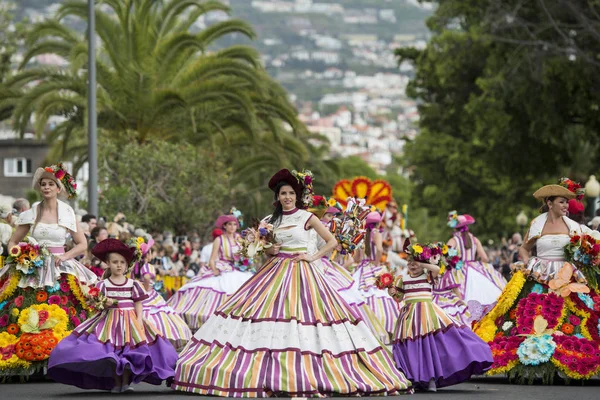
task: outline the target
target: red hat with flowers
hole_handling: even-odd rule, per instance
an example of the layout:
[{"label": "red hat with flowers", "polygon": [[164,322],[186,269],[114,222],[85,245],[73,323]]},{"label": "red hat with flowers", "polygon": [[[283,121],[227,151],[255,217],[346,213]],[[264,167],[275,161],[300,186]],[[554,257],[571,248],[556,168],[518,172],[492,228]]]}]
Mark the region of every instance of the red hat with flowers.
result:
[{"label": "red hat with flowers", "polygon": [[313,175],[311,171],[305,170],[299,172],[295,170],[291,171],[287,169],[282,169],[270,178],[268,186],[274,193],[281,182],[284,182],[291,186],[295,192],[297,197],[296,200],[296,207],[299,208],[305,209],[311,206],[313,201]]},{"label": "red hat with flowers", "polygon": [[132,262],[137,248],[129,247],[125,244],[117,239],[110,238],[102,241],[95,245],[92,250],[92,254],[99,259],[105,262],[107,262],[108,255],[111,253],[117,253],[123,256],[126,260],[129,265]]}]

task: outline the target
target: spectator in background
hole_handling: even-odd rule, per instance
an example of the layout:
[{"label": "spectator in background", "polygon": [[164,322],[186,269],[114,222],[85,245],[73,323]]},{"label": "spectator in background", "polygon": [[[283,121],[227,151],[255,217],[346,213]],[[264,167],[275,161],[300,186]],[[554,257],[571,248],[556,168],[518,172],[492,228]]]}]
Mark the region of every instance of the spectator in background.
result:
[{"label": "spectator in background", "polygon": [[200,259],[199,262],[200,268],[209,266],[208,265],[208,261],[209,262],[212,251],[213,245],[215,239],[223,234],[222,230],[217,228],[212,231],[212,241],[204,246],[201,251]]},{"label": "spectator in background", "polygon": [[28,200],[24,198],[19,198],[14,201],[12,208],[16,210],[16,214],[17,216],[21,213],[31,208],[30,204]]},{"label": "spectator in background", "polygon": [[4,256],[8,255],[8,243],[11,237],[13,232],[12,223],[13,214],[13,210],[10,206],[6,205],[0,205],[0,256]]},{"label": "spectator in background", "polygon": [[91,232],[97,225],[97,217],[94,215],[90,214],[86,214],[82,216],[81,222],[86,223],[88,224],[89,232]]}]

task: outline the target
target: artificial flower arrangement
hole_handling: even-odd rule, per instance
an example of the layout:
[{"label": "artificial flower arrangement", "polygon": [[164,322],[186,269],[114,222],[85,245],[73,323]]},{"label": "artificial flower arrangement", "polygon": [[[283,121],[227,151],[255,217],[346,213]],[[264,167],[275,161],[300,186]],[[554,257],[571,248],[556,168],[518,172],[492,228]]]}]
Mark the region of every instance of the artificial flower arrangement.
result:
[{"label": "artificial flower arrangement", "polygon": [[309,170],[304,169],[299,172],[295,170],[291,172],[293,176],[295,176],[298,181],[303,187],[302,199],[301,200],[305,209],[311,206],[313,199],[314,191],[313,186],[313,182],[314,174]]},{"label": "artificial flower arrangement", "polygon": [[94,311],[99,312],[105,309],[108,299],[98,288],[94,287],[90,287],[82,285],[81,289],[87,305]]},{"label": "artificial flower arrangement", "polygon": [[35,273],[44,266],[46,258],[51,255],[45,246],[40,246],[35,239],[31,237],[27,237],[24,242],[21,242],[11,248],[5,262],[8,265],[26,275],[31,275]]},{"label": "artificial flower arrangement", "polygon": [[364,222],[367,216],[371,211],[371,207],[367,205],[365,199],[347,198],[347,209],[331,221],[330,230],[338,242],[338,247],[332,254],[331,259],[335,258],[338,252],[343,255],[352,254],[363,241],[367,231],[363,228]]},{"label": "artificial flower arrangement", "polygon": [[248,261],[248,263],[263,254],[265,250],[273,246],[276,242],[276,238],[273,225],[264,220],[259,222],[255,222],[252,227],[246,229],[241,232],[241,236],[237,239],[240,249],[237,254]]},{"label": "artificial flower arrangement", "polygon": [[547,286],[533,281],[528,281],[522,271],[517,271],[502,293],[495,307],[474,325],[474,332],[490,345],[494,360],[492,367],[487,374],[508,374],[509,378],[532,382],[536,378],[541,378],[546,382],[551,382],[556,374],[568,379],[589,379],[600,372],[600,297],[595,291],[584,284],[575,282],[575,269],[567,261]]},{"label": "artificial flower arrangement", "polygon": [[65,188],[69,198],[72,198],[76,196],[77,185],[72,175],[67,172],[62,163],[58,163],[57,165],[53,165],[45,168],[46,171],[53,174],[59,181],[61,181]]},{"label": "artificial flower arrangement", "polygon": [[581,235],[576,235],[571,238],[570,242],[565,245],[564,251],[566,260],[575,265],[585,276],[590,286],[595,289],[598,289],[598,280],[600,273],[600,239],[595,237],[590,234],[583,234]]}]

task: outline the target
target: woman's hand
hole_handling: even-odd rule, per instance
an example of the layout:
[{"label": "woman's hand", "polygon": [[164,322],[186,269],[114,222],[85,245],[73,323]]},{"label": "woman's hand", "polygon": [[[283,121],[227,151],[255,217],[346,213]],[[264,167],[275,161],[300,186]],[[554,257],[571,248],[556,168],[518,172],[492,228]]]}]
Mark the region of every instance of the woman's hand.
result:
[{"label": "woman's hand", "polygon": [[274,244],[269,248],[267,249],[266,250],[267,255],[271,256],[275,256],[280,253],[279,252],[281,247],[281,244],[276,244],[278,243]]},{"label": "woman's hand", "polygon": [[306,261],[310,263],[314,261],[314,258],[306,253],[299,253],[301,254],[296,254],[292,261],[300,262],[298,261]]},{"label": "woman's hand", "polygon": [[398,293],[396,288],[392,287],[393,288],[388,288],[388,294],[393,297]]},{"label": "woman's hand", "polygon": [[219,276],[221,273],[221,271],[215,267],[213,267],[212,270],[213,275],[215,276]]},{"label": "woman's hand", "polygon": [[54,257],[54,261],[56,266],[61,266],[61,265],[64,261],[68,260],[68,256],[67,258],[65,254],[60,254],[62,255],[55,255]]}]

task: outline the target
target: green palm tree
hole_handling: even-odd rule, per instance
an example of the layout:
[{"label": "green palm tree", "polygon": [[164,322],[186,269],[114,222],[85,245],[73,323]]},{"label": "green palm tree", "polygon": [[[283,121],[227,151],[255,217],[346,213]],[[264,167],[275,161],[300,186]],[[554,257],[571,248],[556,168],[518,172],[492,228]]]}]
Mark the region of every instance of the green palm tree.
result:
[{"label": "green palm tree", "polygon": [[[256,35],[245,21],[234,19],[216,23],[198,32],[193,32],[193,25],[202,16],[212,11],[230,12],[229,7],[217,1],[206,0],[99,0],[96,15],[96,33],[99,39],[99,49],[97,53],[97,102],[99,134],[112,140],[135,141],[142,143],[155,140],[186,141],[198,144],[214,141],[216,136],[228,141],[242,133],[250,137],[257,137],[267,132],[277,135],[286,124],[296,136],[305,131],[283,89],[269,77],[261,66],[258,53],[250,47],[239,45],[218,49],[214,43],[224,36],[236,33],[251,39]],[[63,3],[53,19],[33,25],[27,39],[27,47],[20,73],[5,83],[7,94],[0,96],[0,106],[14,102],[14,124],[22,133],[35,116],[35,132],[42,136],[50,117],[59,115],[65,118],[48,135],[53,158],[74,159],[77,166],[86,160],[87,82],[87,62],[88,52],[86,36],[65,25],[65,20],[72,18],[87,22],[87,2],[70,0]],[[35,66],[30,63],[37,55],[55,54],[69,61],[67,68]]]}]

